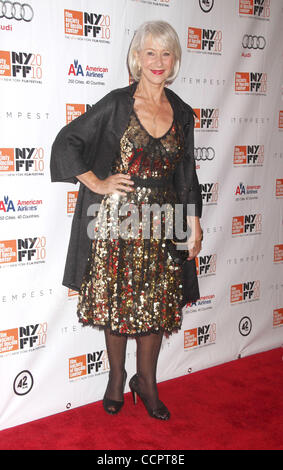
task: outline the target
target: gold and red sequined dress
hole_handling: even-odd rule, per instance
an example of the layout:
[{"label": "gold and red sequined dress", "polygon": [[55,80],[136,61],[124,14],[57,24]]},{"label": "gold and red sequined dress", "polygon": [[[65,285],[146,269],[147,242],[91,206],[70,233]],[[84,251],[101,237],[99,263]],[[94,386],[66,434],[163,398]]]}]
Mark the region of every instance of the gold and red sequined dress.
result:
[{"label": "gold and red sequined dress", "polygon": [[[134,182],[135,191],[129,191],[126,195],[108,194],[103,197],[95,225],[96,238],[92,241],[92,246],[79,294],[77,313],[80,321],[85,325],[109,327],[114,334],[135,336],[158,332],[162,330],[169,334],[181,327],[182,274],[180,266],[174,264],[166,248],[165,239],[165,213],[161,211],[162,216],[156,217],[157,212],[146,217],[144,207],[160,207],[169,203],[172,208],[176,202],[176,192],[173,186],[172,179],[175,168],[183,153],[183,132],[174,121],[166,134],[158,138],[152,137],[142,125],[133,110],[127,128],[120,142],[120,154],[113,163],[112,173],[128,173]],[[129,215],[134,215],[139,225],[129,224]]]}]

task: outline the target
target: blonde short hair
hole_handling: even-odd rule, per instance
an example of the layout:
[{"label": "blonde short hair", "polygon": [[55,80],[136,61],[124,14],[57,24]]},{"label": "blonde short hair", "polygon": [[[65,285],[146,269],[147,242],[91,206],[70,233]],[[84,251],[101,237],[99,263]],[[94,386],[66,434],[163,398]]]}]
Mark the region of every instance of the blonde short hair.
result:
[{"label": "blonde short hair", "polygon": [[151,35],[153,39],[159,40],[164,48],[174,54],[174,65],[171,73],[167,80],[167,83],[172,83],[179,71],[181,60],[181,48],[179,39],[177,34],[173,27],[169,23],[162,21],[149,21],[144,23],[139,27],[134,36],[131,43],[128,54],[128,67],[131,74],[135,81],[139,81],[141,77],[141,70],[137,61],[136,54],[140,52],[142,49],[147,36]]}]

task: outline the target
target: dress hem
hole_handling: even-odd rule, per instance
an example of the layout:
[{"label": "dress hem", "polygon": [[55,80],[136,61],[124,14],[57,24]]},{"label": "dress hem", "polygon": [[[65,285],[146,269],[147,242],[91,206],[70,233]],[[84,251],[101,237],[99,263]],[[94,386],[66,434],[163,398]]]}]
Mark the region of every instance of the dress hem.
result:
[{"label": "dress hem", "polygon": [[133,338],[143,336],[147,336],[153,333],[154,334],[158,334],[162,331],[167,337],[171,335],[172,333],[176,333],[180,331],[181,327],[181,325],[176,327],[171,330],[166,329],[161,327],[157,329],[152,328],[149,330],[144,332],[134,333],[122,333],[118,331],[111,329],[111,328],[110,324],[100,323],[94,323],[91,321],[85,321],[79,318],[78,322],[82,324],[83,327],[89,326],[103,330],[108,329],[110,329],[111,334],[118,336],[121,336]]}]

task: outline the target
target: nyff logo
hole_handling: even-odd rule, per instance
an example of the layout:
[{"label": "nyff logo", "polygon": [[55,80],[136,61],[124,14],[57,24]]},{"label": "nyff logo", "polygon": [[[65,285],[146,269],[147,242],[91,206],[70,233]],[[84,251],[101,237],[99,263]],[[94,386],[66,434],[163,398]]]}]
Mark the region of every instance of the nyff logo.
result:
[{"label": "nyff logo", "polygon": [[111,35],[110,26],[110,16],[101,14],[84,12],[69,10],[64,10],[65,30],[65,34],[70,35],[89,37],[104,39],[109,40]]},{"label": "nyff logo", "polygon": [[261,281],[258,280],[254,281],[250,281],[244,282],[240,284],[234,285],[231,286],[230,295],[230,300],[231,304],[233,304],[239,302],[245,302],[254,300],[258,300],[260,296],[260,282]]},{"label": "nyff logo", "polygon": [[184,349],[194,348],[211,344],[216,342],[216,324],[212,323],[188,330],[184,330]]},{"label": "nyff logo", "polygon": [[245,215],[237,216],[232,218],[232,235],[236,236],[239,235],[248,235],[257,234],[261,233],[262,227],[262,215],[260,214],[247,214],[249,215]]},{"label": "nyff logo", "polygon": [[270,0],[239,0],[239,13],[240,15],[251,16],[258,18],[269,19],[270,15]]},{"label": "nyff logo", "polygon": [[205,183],[200,185],[202,195],[203,205],[208,205],[217,204],[218,199],[218,195],[219,183]]},{"label": "nyff logo", "polygon": [[30,261],[34,258],[35,259],[45,259],[46,255],[46,237],[36,237],[32,238],[18,239],[17,242],[17,246],[18,262],[26,261]]},{"label": "nyff logo", "polygon": [[84,376],[90,375],[94,375],[106,372],[109,370],[109,365],[108,358],[106,350],[101,350],[94,352],[75,357],[69,359],[69,379],[73,379]]},{"label": "nyff logo", "polygon": [[8,330],[0,331],[0,353],[9,353],[15,351],[32,350],[36,349],[40,347],[44,347],[46,342],[48,325],[47,322],[40,324],[34,324],[30,325],[22,326],[18,328],[13,328]]},{"label": "nyff logo", "polygon": [[196,115],[195,118],[195,129],[208,130],[218,130],[219,120],[219,109],[217,108],[194,108],[194,111]]},{"label": "nyff logo", "polygon": [[188,27],[188,35],[187,46],[188,50],[206,53],[211,54],[221,54],[222,50],[222,31],[218,30],[197,28],[193,27]]},{"label": "nyff logo", "polygon": [[5,172],[14,173],[26,173],[26,174],[42,172],[44,171],[44,152],[43,148],[24,147],[26,148],[0,148],[0,174]]},{"label": "nyff logo", "polygon": [[29,262],[41,262],[45,259],[46,255],[46,237],[42,237],[24,238],[25,239],[8,240],[0,241],[0,264],[20,263]]},{"label": "nyff logo", "polygon": [[40,345],[46,342],[47,324],[46,322],[44,325],[39,324],[24,326],[26,327],[20,327],[19,330],[19,348],[22,349],[26,349],[26,348],[30,349]]},{"label": "nyff logo", "polygon": [[242,165],[255,166],[259,165],[262,166],[264,161],[264,145],[240,145],[234,147],[234,157],[233,161],[234,165]]},{"label": "nyff logo", "polygon": [[27,52],[20,52],[0,51],[0,77],[10,77],[27,79],[36,80],[40,80],[42,77],[42,58],[40,54],[36,54]]},{"label": "nyff logo", "polygon": [[260,94],[265,94],[267,90],[267,73],[247,72],[235,72],[235,92],[239,93]]},{"label": "nyff logo", "polygon": [[215,275],[216,273],[216,261],[217,257],[216,253],[211,255],[206,255],[200,256],[195,258],[196,262],[197,275],[200,277],[210,275]]}]

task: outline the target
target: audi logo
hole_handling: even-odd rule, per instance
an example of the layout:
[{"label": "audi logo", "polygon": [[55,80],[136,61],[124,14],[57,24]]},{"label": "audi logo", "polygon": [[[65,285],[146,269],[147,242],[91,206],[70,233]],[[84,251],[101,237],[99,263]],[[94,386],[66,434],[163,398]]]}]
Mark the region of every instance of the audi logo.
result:
[{"label": "audi logo", "polygon": [[14,19],[18,21],[22,20],[28,22],[32,21],[32,20],[34,16],[34,12],[31,6],[32,5],[30,5],[26,3],[22,4],[18,2],[16,2],[4,1],[0,0],[0,19],[5,18],[9,20]]},{"label": "audi logo", "polygon": [[242,44],[243,48],[254,49],[264,49],[266,45],[266,41],[264,37],[262,36],[258,36],[245,34],[243,37]]},{"label": "audi logo", "polygon": [[213,160],[213,159],[215,156],[215,152],[213,148],[211,147],[205,148],[207,147],[201,147],[203,148],[198,147],[196,148],[194,148],[194,156],[195,160]]}]

